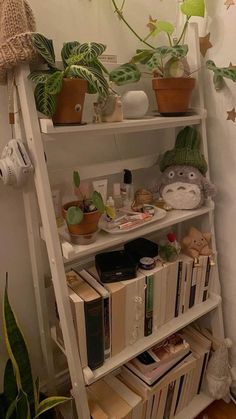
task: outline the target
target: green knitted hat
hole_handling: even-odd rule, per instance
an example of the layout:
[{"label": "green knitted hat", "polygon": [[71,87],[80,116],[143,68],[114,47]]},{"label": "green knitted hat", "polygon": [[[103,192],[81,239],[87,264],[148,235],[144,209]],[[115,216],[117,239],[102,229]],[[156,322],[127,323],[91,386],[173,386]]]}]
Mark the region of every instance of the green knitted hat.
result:
[{"label": "green knitted hat", "polygon": [[207,163],[204,156],[200,150],[200,137],[198,132],[195,128],[191,127],[186,127],[180,131],[176,139],[175,145],[174,149],[168,151],[164,154],[159,163],[161,172],[170,166],[175,165],[183,165],[192,166],[196,168],[204,175],[206,174],[208,168]]}]

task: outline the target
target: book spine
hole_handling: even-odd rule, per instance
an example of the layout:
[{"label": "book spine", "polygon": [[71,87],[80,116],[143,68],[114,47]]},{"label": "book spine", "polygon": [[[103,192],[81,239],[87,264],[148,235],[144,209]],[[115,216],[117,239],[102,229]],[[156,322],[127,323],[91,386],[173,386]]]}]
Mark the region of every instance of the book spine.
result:
[{"label": "book spine", "polygon": [[110,357],[111,353],[111,333],[110,316],[111,312],[110,305],[110,298],[108,297],[104,298],[103,297],[103,302],[104,328],[104,351],[105,357],[106,359]]},{"label": "book spine", "polygon": [[144,336],[148,336],[152,334],[153,324],[153,291],[154,279],[153,275],[148,275],[150,276],[146,276],[146,280],[145,299],[145,309],[144,328]]},{"label": "book spine", "polygon": [[179,261],[178,265],[178,269],[177,286],[176,296],[175,311],[175,317],[178,317],[181,312],[181,306],[180,308],[181,298],[182,280],[183,280],[182,276],[183,268],[183,262],[181,261]]},{"label": "book spine", "polygon": [[193,307],[195,302],[196,289],[197,281],[197,268],[198,267],[194,266],[192,271],[191,284],[190,293],[189,304],[189,308]]},{"label": "book spine", "polygon": [[88,359],[88,365],[91,369],[95,369],[102,365],[104,361],[104,341],[103,318],[104,318],[102,297],[91,302],[85,302],[84,305],[85,314],[86,330],[87,353]]}]

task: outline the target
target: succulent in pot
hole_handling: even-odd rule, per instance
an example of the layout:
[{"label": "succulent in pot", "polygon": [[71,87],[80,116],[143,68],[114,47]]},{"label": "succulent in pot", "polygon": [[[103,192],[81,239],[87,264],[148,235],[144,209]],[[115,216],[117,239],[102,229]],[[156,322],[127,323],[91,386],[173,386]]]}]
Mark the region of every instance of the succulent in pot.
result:
[{"label": "succulent in pot", "polygon": [[80,188],[80,176],[78,171],[74,171],[73,176],[74,185],[81,198],[80,200],[76,201],[69,202],[63,205],[62,212],[67,224],[71,239],[72,242],[78,244],[89,244],[96,240],[96,234],[98,230],[98,224],[101,216],[104,212],[112,220],[115,216],[114,209],[104,204],[103,199],[100,193],[96,191],[93,191],[90,197],[86,197],[82,192]]},{"label": "succulent in pot", "polygon": [[[155,20],[150,17],[148,22],[149,32],[145,38],[142,38],[132,27],[124,16],[124,11],[125,1],[122,2],[122,6],[118,7],[116,0],[111,0],[115,10],[119,17],[129,28],[134,35],[144,44],[146,48],[137,50],[135,55],[131,58],[130,62],[126,63],[110,72],[110,80],[119,85],[135,82],[139,81],[142,73],[141,66],[145,66],[145,73],[149,73],[153,78],[152,85],[156,95],[157,103],[159,112],[165,116],[180,115],[186,113],[195,84],[195,79],[191,77],[190,69],[186,58],[188,53],[188,46],[185,42],[186,33],[190,19],[194,16],[204,17],[205,11],[205,4],[204,0],[183,0],[180,7],[182,12],[185,17],[185,22],[178,38],[174,37],[175,27],[171,22]],[[169,45],[163,46],[153,46],[150,42],[150,38],[155,38],[160,32],[166,35]]]},{"label": "succulent in pot", "polygon": [[33,34],[33,43],[35,48],[46,64],[48,68],[43,70],[32,71],[27,77],[37,85],[34,92],[37,110],[53,120],[54,124],[77,124],[81,123],[83,107],[85,98],[85,93],[97,93],[102,97],[107,97],[109,88],[104,74],[109,74],[98,58],[105,51],[106,46],[102,44],[93,42],[81,44],[77,41],[68,42],[64,44],[61,53],[63,69],[60,69],[56,62],[54,49],[52,40],[48,39],[44,36],[40,34]]}]

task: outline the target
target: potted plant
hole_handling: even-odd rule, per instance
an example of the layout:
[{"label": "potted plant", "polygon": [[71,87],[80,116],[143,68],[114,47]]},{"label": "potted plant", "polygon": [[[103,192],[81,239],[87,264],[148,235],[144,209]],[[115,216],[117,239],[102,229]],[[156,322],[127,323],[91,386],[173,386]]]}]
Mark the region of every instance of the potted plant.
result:
[{"label": "potted plant", "polygon": [[[194,16],[204,17],[205,9],[205,5],[204,0],[183,0],[181,7],[182,13],[186,16],[184,25],[178,39],[174,38],[175,27],[171,22],[154,20],[150,16],[148,25],[149,29],[148,35],[143,40],[127,21],[124,15],[124,10],[125,0],[119,9],[116,0],[112,0],[115,11],[119,17],[129,28],[132,32],[147,48],[138,50],[129,63],[124,64],[110,73],[110,80],[119,85],[123,85],[127,83],[136,82],[140,79],[141,75],[140,69],[138,65],[144,65],[148,71],[153,77],[152,85],[156,95],[157,103],[159,112],[165,116],[180,115],[184,114],[188,109],[192,91],[195,85],[195,79],[191,77],[190,70],[186,58],[188,51],[188,46],[185,42],[186,33],[190,19]],[[161,33],[166,34],[169,45],[156,47],[149,43],[149,39],[155,37]]]},{"label": "potted plant", "polygon": [[46,419],[46,413],[60,404],[72,400],[67,397],[60,397],[56,396],[40,399],[40,393],[39,378],[33,379],[32,371],[26,343],[14,313],[9,302],[6,281],[3,309],[3,321],[5,342],[9,357],[5,369],[3,391],[0,395],[0,419],[35,419],[41,417]]},{"label": "potted plant", "polygon": [[55,60],[55,55],[52,41],[41,34],[33,34],[33,41],[34,47],[47,65],[47,69],[42,70],[32,71],[28,77],[31,80],[36,84],[35,93],[34,91],[37,110],[53,120],[54,124],[80,124],[81,122],[83,108],[85,97],[85,93],[98,93],[100,97],[106,98],[108,94],[108,84],[105,75],[107,71],[98,58],[105,51],[106,46],[102,44],[93,42],[80,44],[78,41],[64,43],[61,54],[63,65],[63,69],[59,68]]},{"label": "potted plant", "polygon": [[102,198],[101,194],[97,191],[93,191],[91,197],[86,197],[82,192],[80,188],[80,176],[78,171],[74,171],[73,175],[73,179],[74,185],[76,189],[76,193],[80,195],[81,199],[77,201],[69,202],[63,205],[62,212],[63,216],[66,221],[71,238],[73,243],[82,244],[89,244],[96,240],[96,234],[98,230],[98,224],[101,216],[104,212],[111,219],[115,218],[115,214],[113,208],[105,205]]}]

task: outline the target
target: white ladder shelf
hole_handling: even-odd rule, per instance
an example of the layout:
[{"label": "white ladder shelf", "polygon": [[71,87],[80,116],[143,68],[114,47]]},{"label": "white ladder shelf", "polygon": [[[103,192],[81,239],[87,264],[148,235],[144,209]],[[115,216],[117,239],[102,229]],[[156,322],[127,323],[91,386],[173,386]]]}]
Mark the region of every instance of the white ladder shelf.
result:
[{"label": "white ladder shelf", "polygon": [[[57,135],[76,133],[80,134],[99,135],[153,130],[167,128],[175,128],[188,125],[198,125],[203,141],[203,151],[208,161],[206,130],[206,112],[204,108],[202,89],[198,87],[198,108],[185,117],[171,118],[158,117],[136,121],[125,121],[121,123],[95,125],[89,124],[83,127],[54,127],[50,120],[38,119],[32,88],[27,78],[30,68],[26,65],[22,65],[16,72],[16,85],[20,101],[21,115],[16,130],[23,124],[28,148],[35,168],[34,181],[28,184],[24,191],[24,198],[32,268],[43,355],[48,374],[48,381],[50,391],[55,386],[51,342],[55,334],[51,334],[47,313],[45,293],[45,280],[41,257],[41,246],[45,241],[50,265],[52,279],[64,341],[64,348],[60,348],[66,353],[72,386],[72,391],[79,419],[90,419],[86,390],[86,385],[91,383],[117,368],[130,359],[181,328],[208,313],[210,317],[213,333],[221,338],[224,336],[220,293],[220,286],[218,274],[214,280],[214,286],[209,300],[195,307],[180,317],[161,327],[158,332],[143,340],[107,361],[102,367],[95,371],[91,371],[88,367],[83,371],[81,366],[77,342],[69,303],[64,264],[82,260],[98,251],[120,245],[125,239],[118,237],[109,237],[102,233],[97,242],[89,246],[79,246],[71,245],[63,231],[58,234],[46,162],[44,153],[43,138],[56,141]],[[146,235],[163,228],[179,224],[187,220],[204,216],[205,228],[210,228],[212,235],[213,250],[216,251],[213,218],[214,207],[210,205],[194,211],[173,211],[162,221],[127,234],[125,241],[142,235]],[[192,418],[210,403],[211,399],[205,395],[199,394],[185,410],[178,415],[178,419],[185,417]],[[197,67],[200,68],[200,60],[197,43],[199,38],[195,35],[197,56]],[[109,173],[110,168],[104,167],[105,172]],[[37,215],[39,206],[40,217]],[[59,237],[63,237],[62,244]]]}]

